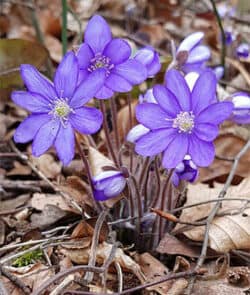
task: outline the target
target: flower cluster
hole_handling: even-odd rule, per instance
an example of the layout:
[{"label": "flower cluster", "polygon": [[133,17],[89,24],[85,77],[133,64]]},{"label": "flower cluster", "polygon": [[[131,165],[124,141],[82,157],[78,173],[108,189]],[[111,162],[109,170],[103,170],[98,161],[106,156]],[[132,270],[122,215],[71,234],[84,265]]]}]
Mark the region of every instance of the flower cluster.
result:
[{"label": "flower cluster", "polygon": [[[37,71],[32,65],[21,64],[21,76],[28,91],[13,91],[12,100],[18,105],[28,110],[30,114],[18,127],[14,135],[14,140],[19,143],[25,143],[32,141],[32,154],[39,157],[54,145],[60,160],[67,166],[74,157],[75,149],[75,131],[85,134],[94,134],[100,129],[103,121],[103,114],[96,108],[85,105],[93,98],[102,99],[108,99],[117,92],[129,92],[134,86],[154,76],[159,72],[161,67],[159,55],[152,47],[148,46],[141,49],[131,57],[132,50],[128,42],[122,39],[112,37],[110,28],[106,22],[101,16],[96,15],[90,19],[85,32],[84,41],[76,53],[70,51],[64,56],[55,73],[53,83]],[[244,94],[237,94],[232,98],[232,102],[218,102],[216,96],[216,76],[212,70],[207,70],[205,64],[211,54],[209,48],[201,44],[205,33],[196,32],[184,39],[179,46],[176,53],[177,57],[184,52],[186,57],[179,66],[186,75],[185,78],[179,71],[172,69],[166,72],[164,85],[156,85],[139,98],[139,104],[136,108],[136,117],[139,123],[129,132],[127,139],[135,144],[135,151],[142,156],[154,156],[163,152],[162,161],[163,167],[174,169],[172,180],[175,185],[179,184],[180,180],[186,180],[192,182],[198,177],[198,166],[207,166],[214,160],[214,150],[213,141],[218,133],[218,125],[230,116],[233,109],[233,119],[238,122],[246,122],[249,115],[249,97]],[[117,196],[124,190],[127,182],[123,172],[115,167],[114,163],[89,146],[89,172],[92,176],[91,183],[96,201],[104,201]],[[216,68],[217,77],[222,75],[221,69]],[[245,55],[245,48],[241,48],[241,53]]]}]

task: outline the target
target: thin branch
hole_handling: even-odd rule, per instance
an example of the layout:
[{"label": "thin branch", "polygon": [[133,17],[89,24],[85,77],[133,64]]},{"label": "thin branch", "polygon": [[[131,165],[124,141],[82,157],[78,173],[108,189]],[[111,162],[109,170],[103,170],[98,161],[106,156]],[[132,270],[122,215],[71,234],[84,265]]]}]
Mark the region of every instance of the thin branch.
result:
[{"label": "thin branch", "polygon": [[[95,266],[96,260],[96,255],[98,244],[101,228],[106,217],[108,213],[108,209],[105,209],[105,210],[101,212],[97,219],[95,227],[94,232],[92,239],[92,241],[89,258],[88,266],[93,267],[91,266]],[[84,281],[88,282],[86,283],[89,284],[93,279],[93,273],[91,272],[87,272],[84,277]]]},{"label": "thin branch", "polygon": [[33,292],[32,295],[38,295],[43,294],[43,293],[49,286],[57,281],[62,278],[66,276],[75,272],[84,271],[91,271],[97,273],[103,273],[105,270],[105,268],[101,267],[94,267],[83,265],[79,266],[75,266],[58,273],[54,276],[41,285],[38,289]]}]

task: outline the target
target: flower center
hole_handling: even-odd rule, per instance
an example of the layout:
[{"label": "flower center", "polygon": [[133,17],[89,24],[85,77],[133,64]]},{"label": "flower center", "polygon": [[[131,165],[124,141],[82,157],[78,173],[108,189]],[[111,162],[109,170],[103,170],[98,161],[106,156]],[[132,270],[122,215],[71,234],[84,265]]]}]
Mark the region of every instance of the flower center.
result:
[{"label": "flower center", "polygon": [[99,53],[97,53],[94,58],[91,59],[91,63],[88,69],[88,71],[92,72],[98,69],[102,68],[106,70],[106,75],[107,77],[110,73],[110,72],[114,66],[114,64],[112,64],[110,58],[103,55]]},{"label": "flower center", "polygon": [[191,133],[191,132],[194,127],[194,116],[192,112],[180,112],[173,121],[173,125],[172,126],[173,128],[177,128],[179,129],[178,131],[179,133],[183,132],[187,133]]},{"label": "flower center", "polygon": [[51,111],[48,113],[51,114],[56,118],[58,118],[61,122],[64,127],[68,119],[68,115],[72,112],[74,112],[72,108],[69,106],[68,102],[68,98],[58,98],[54,100],[51,105]]}]

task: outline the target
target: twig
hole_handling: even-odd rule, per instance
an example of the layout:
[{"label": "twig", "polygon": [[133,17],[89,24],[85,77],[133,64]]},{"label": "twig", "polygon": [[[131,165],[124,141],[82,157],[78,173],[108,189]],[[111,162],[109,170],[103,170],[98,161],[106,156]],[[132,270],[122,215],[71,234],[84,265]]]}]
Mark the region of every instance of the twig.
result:
[{"label": "twig", "polygon": [[10,273],[6,270],[4,266],[0,265],[0,273],[6,277],[16,286],[23,291],[24,294],[30,295],[31,293],[31,292],[30,288],[23,283],[18,277]]},{"label": "twig", "polygon": [[213,8],[220,30],[222,42],[221,55],[221,63],[224,70],[225,72],[225,66],[226,48],[226,37],[222,23],[221,19],[219,14],[214,0],[210,0],[211,4],[212,4]]},{"label": "twig", "polygon": [[[194,270],[190,270],[188,271],[170,274],[162,277],[161,279],[145,284],[140,285],[136,287],[131,288],[118,293],[113,293],[113,295],[120,295],[131,294],[138,291],[157,285],[165,282],[170,280],[187,277],[191,277],[197,275],[203,274],[203,272],[201,271]],[[92,292],[78,291],[73,290],[69,290],[63,294],[67,294],[92,295],[97,294]],[[98,295],[107,295],[104,293],[98,293]],[[38,294],[34,294],[32,295],[36,295]]]},{"label": "twig", "polygon": [[54,289],[53,290],[50,294],[51,295],[58,295],[62,294],[62,292],[70,283],[74,281],[75,278],[75,274],[71,274],[69,275]]},{"label": "twig", "polygon": [[7,190],[13,190],[18,191],[18,190],[22,191],[37,192],[41,192],[42,189],[51,189],[51,187],[44,181],[29,181],[31,180],[25,181],[11,180],[7,180],[3,179],[5,180],[0,180],[0,186]]},{"label": "twig", "polygon": [[[68,239],[70,237],[66,235],[62,235],[62,236],[47,238],[48,239],[32,240],[26,242],[10,245],[5,246],[0,248],[0,253],[6,251],[14,249],[20,247],[28,246],[41,243],[45,243],[56,240]],[[4,263],[1,259],[0,262],[1,264]]]},{"label": "twig", "polygon": [[[96,223],[93,236],[92,238],[92,242],[90,252],[88,266],[94,266],[96,261],[96,254],[99,238],[102,225],[108,213],[108,209],[105,209],[105,210],[101,212],[96,222]],[[84,277],[84,281],[88,282],[86,283],[89,284],[93,279],[93,273],[91,272],[87,272]]]},{"label": "twig", "polygon": [[63,55],[65,55],[67,51],[67,0],[61,0],[62,6],[62,31],[61,35],[62,43],[62,47]]},{"label": "twig", "polygon": [[194,207],[207,204],[210,203],[217,202],[219,201],[220,203],[226,201],[247,201],[248,203],[249,199],[245,198],[230,198],[220,199],[216,198],[214,199],[213,199],[205,201],[199,202],[184,206],[173,209],[168,213],[175,213],[179,211],[193,207]]},{"label": "twig", "polygon": [[83,265],[79,266],[75,266],[58,273],[54,276],[41,285],[37,290],[33,291],[32,295],[39,295],[43,293],[49,286],[57,281],[62,278],[72,273],[82,271],[91,271],[97,273],[103,273],[105,270],[105,268],[101,267],[94,267]]},{"label": "twig", "polygon": [[119,263],[115,261],[114,264],[117,272],[118,282],[118,293],[121,293],[123,289],[123,276],[121,267]]}]

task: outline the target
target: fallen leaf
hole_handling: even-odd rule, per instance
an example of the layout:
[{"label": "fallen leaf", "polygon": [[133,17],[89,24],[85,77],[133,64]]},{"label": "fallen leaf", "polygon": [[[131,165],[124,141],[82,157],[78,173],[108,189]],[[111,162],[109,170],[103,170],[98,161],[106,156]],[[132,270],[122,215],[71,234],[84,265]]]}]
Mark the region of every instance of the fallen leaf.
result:
[{"label": "fallen leaf", "polygon": [[162,239],[156,249],[156,251],[162,254],[167,254],[174,255],[178,254],[190,257],[199,257],[200,253],[200,251],[199,247],[190,246],[186,243],[167,233]]},{"label": "fallen leaf", "polygon": [[53,156],[49,154],[44,154],[39,157],[32,157],[32,162],[36,165],[37,169],[43,173],[47,178],[51,179],[55,179],[61,173],[62,165],[60,162],[56,161],[55,160]]},{"label": "fallen leaf", "polygon": [[230,283],[228,279],[232,276],[232,272],[233,273],[237,274],[238,267],[230,267],[225,277],[215,280],[196,280],[192,291],[192,295],[216,295],[214,294],[223,295],[227,295],[231,294],[236,295],[247,295],[249,290],[250,284],[250,277],[249,268],[247,267],[241,267],[242,269],[244,268],[245,272],[245,276],[249,281],[248,280],[248,285],[243,287],[236,284],[235,285]]},{"label": "fallen leaf", "polygon": [[43,211],[42,210],[48,205],[52,205],[57,207],[64,211],[74,212],[75,213],[79,213],[67,204],[64,198],[60,195],[52,194],[34,193],[30,202],[30,205],[37,210]]},{"label": "fallen leaf", "polygon": [[14,164],[14,168],[13,168],[5,174],[8,176],[17,175],[30,175],[32,171],[30,167],[26,165],[19,163],[21,162],[15,161],[14,160],[13,166]]},{"label": "fallen leaf", "polygon": [[[35,290],[51,277],[54,275],[54,270],[53,268],[49,268],[40,262],[38,262],[35,264],[23,267],[19,267],[17,268],[8,266],[6,269],[7,271],[16,276],[25,284],[31,288],[31,290]],[[5,286],[9,292],[9,294],[22,294],[24,293],[19,293],[19,289],[14,285],[8,279],[4,278],[3,280]]]},{"label": "fallen leaf", "polygon": [[57,222],[67,216],[67,213],[56,206],[52,205],[46,205],[41,213],[33,213],[31,216],[31,224],[30,226],[37,228],[44,229],[53,224]]},{"label": "fallen leaf", "polygon": [[19,66],[22,64],[31,64],[39,68],[46,60],[48,57],[48,53],[47,49],[38,43],[20,39],[0,39],[0,88],[13,88],[24,85],[20,76],[19,71]]},{"label": "fallen leaf", "polygon": [[[239,133],[234,134],[240,127],[241,132],[245,131],[246,135],[249,139],[249,132],[244,128],[239,126],[237,127],[234,126],[226,129],[227,134],[222,135],[218,137],[215,141],[216,155],[226,158],[233,159],[238,152],[242,149],[246,142],[246,139],[240,138]],[[232,162],[228,161],[224,161],[219,159],[215,159],[209,167],[200,169],[200,174],[199,181],[202,182],[217,178],[223,176],[227,176],[231,169]],[[246,177],[250,176],[249,168],[250,164],[250,149],[242,156],[239,162],[238,166],[236,170],[236,174],[242,177]]]},{"label": "fallen leaf", "polygon": [[[129,271],[135,274],[140,281],[143,282],[145,281],[145,277],[140,267],[130,256],[126,255],[122,249],[118,248],[116,251],[114,258],[114,261],[118,262],[124,271]],[[78,249],[66,249],[65,244],[61,250],[63,254],[69,257],[74,263],[81,264],[88,264],[90,252],[90,247]],[[112,250],[112,245],[105,242],[99,244],[96,250],[97,263],[99,264],[103,264],[108,258],[110,254],[111,248]]]},{"label": "fallen leaf", "polygon": [[[166,275],[169,271],[167,267],[165,266],[158,260],[150,254],[146,252],[146,253],[139,255],[138,262],[140,266],[142,271],[144,274],[146,278],[146,282],[144,283],[147,283],[159,280],[162,276]],[[169,286],[170,285],[166,283],[167,282],[160,284],[147,288],[148,291],[154,291],[158,293],[163,295],[168,294]]]},{"label": "fallen leaf", "polygon": [[28,194],[23,194],[13,199],[9,200],[2,201],[1,199],[0,206],[0,211],[7,211],[15,209],[22,206],[26,204],[30,198],[30,195]]},{"label": "fallen leaf", "polygon": [[[234,249],[250,249],[250,229],[249,225],[250,221],[250,210],[249,206],[245,208],[244,212],[238,212],[246,203],[246,201],[242,201],[223,201],[221,207],[217,213],[225,215],[220,217],[215,217],[211,224],[209,235],[209,246],[215,251],[224,253]],[[187,199],[186,206],[203,201],[205,201],[216,199],[224,186],[221,184],[215,183],[215,188],[210,188],[204,184],[188,185]],[[185,209],[181,212],[180,220],[187,222],[194,222],[206,218],[213,208],[215,203],[209,203],[200,205]],[[250,202],[250,178],[246,178],[238,186],[230,186],[225,199],[236,198],[243,198]],[[203,241],[204,237],[204,226],[196,226],[189,229],[185,230],[181,224],[177,224],[174,230],[178,230],[183,229],[183,232],[189,239],[197,241]]]}]

